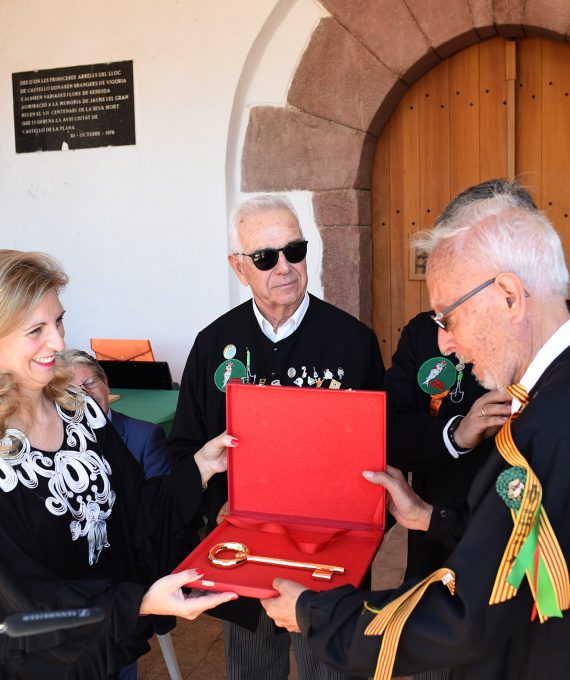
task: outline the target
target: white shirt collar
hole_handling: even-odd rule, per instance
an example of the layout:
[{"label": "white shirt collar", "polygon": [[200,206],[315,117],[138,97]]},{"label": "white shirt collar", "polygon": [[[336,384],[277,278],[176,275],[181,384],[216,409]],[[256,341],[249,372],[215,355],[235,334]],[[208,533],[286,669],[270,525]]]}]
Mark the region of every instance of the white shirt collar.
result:
[{"label": "white shirt collar", "polygon": [[[551,363],[566,349],[570,346],[570,320],[568,320],[550,337],[537,353],[519,382],[523,385],[528,393],[535,386],[539,379]],[[517,398],[513,398],[511,409],[512,413],[517,412],[521,405]]]},{"label": "white shirt collar", "polygon": [[260,312],[254,300],[252,300],[254,313],[262,331],[268,338],[274,342],[279,342],[292,334],[297,329],[304,317],[309,305],[309,295],[306,291],[302,302],[292,316],[274,332],[271,325]]}]

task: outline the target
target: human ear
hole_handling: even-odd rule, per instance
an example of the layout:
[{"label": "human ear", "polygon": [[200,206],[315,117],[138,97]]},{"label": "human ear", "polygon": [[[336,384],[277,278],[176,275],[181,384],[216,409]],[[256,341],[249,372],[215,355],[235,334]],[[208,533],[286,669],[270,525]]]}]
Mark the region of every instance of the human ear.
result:
[{"label": "human ear", "polygon": [[244,270],[244,265],[243,261],[237,256],[231,253],[228,257],[228,261],[231,267],[235,273],[241,283],[245,286],[249,286],[249,283],[245,275]]},{"label": "human ear", "polygon": [[510,273],[503,273],[496,277],[495,284],[499,289],[503,296],[505,306],[511,318],[512,324],[520,323],[524,317],[526,308],[526,299],[528,295],[521,280],[516,274]]}]

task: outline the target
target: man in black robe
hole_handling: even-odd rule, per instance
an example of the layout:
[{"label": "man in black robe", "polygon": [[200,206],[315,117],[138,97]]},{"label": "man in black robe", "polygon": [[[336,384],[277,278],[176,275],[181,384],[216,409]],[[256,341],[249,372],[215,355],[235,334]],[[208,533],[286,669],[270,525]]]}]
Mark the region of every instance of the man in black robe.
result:
[{"label": "man in black robe", "polygon": [[[249,198],[235,207],[230,221],[228,262],[241,284],[250,288],[253,298],[222,315],[199,333],[192,348],[181,380],[180,395],[169,441],[169,450],[176,464],[191,455],[207,441],[224,430],[226,421],[225,389],[228,382],[320,389],[381,390],[384,368],[377,340],[372,330],[351,315],[307,292],[308,277],[306,259],[307,247],[296,212],[288,199],[279,195],[262,195]],[[289,674],[289,647],[293,646],[300,680],[340,680],[341,676],[314,657],[302,636],[285,634],[266,617],[257,600],[241,597],[240,602],[216,612],[223,619],[228,680],[285,680]],[[203,511],[210,529],[227,497],[226,476],[220,476],[205,490]]]},{"label": "man in black robe", "polygon": [[[497,446],[472,484],[464,514],[458,513],[448,528],[459,539],[444,568],[415,604],[408,595],[418,581],[409,579],[396,591],[366,592],[347,586],[319,594],[279,578],[274,585],[281,595],[264,603],[267,612],[280,625],[305,633],[314,652],[335,667],[366,676],[373,675],[380,651],[382,658],[377,677],[390,677],[392,661],[382,645],[390,635],[395,649],[394,673],[398,675],[451,666],[453,679],[500,680],[540,678],[561,680],[570,677],[570,585],[567,562],[570,551],[570,474],[570,432],[566,420],[570,405],[570,317],[565,303],[568,275],[559,238],[545,216],[515,208],[510,198],[502,196],[468,206],[416,241],[428,254],[427,282],[436,322],[447,331],[453,350],[464,363],[472,362],[474,375],[486,389],[511,390],[513,416],[497,436]],[[401,475],[392,469],[386,473],[365,472],[366,477],[385,486],[390,494],[388,507],[398,521],[411,528],[429,530],[433,508],[410,491]],[[378,612],[389,613],[401,595],[411,608],[400,636],[393,633],[393,617],[384,636],[377,634]],[[536,545],[532,544],[535,528],[539,531]],[[447,588],[435,582],[440,575]],[[514,570],[522,566],[518,580]]]}]

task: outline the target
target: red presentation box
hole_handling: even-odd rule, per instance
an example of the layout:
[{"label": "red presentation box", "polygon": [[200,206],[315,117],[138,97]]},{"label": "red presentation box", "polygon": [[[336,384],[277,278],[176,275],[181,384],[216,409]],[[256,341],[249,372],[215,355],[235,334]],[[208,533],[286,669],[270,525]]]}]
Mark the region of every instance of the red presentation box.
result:
[{"label": "red presentation box", "polygon": [[[208,590],[237,592],[241,596],[264,598],[276,595],[271,583],[276,576],[292,579],[312,589],[326,590],[348,583],[358,586],[375,556],[383,537],[385,522],[385,496],[383,488],[364,480],[361,471],[385,469],[385,443],[386,401],[384,392],[260,386],[231,383],[227,385],[227,431],[240,440],[238,447],[228,450],[228,483],[229,513],[220,525],[175,569],[196,568],[204,571],[203,580],[192,582],[191,587]],[[207,555],[214,545],[223,542],[237,542],[247,545],[249,554],[345,567],[345,573],[334,574],[330,581],[314,580],[310,570],[246,562],[231,568],[214,566]],[[225,558],[232,555],[228,552],[218,556]]]}]

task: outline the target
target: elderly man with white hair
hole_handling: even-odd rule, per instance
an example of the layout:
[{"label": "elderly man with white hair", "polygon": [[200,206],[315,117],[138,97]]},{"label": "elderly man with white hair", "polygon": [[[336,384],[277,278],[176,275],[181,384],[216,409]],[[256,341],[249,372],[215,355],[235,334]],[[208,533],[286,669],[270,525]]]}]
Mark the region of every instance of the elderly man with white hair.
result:
[{"label": "elderly man with white hair", "polygon": [[[508,391],[513,398],[510,418],[497,435],[495,448],[474,481],[467,499],[465,529],[444,567],[422,581],[408,580],[396,591],[366,592],[348,586],[319,594],[279,578],[274,585],[281,595],[263,603],[268,613],[280,625],[304,632],[317,656],[341,670],[383,678],[451,666],[453,679],[486,680],[562,680],[570,677],[570,585],[567,562],[570,551],[570,427],[570,322],[566,302],[568,275],[560,239],[544,215],[514,208],[506,196],[473,203],[415,240],[428,254],[427,282],[436,325],[447,332],[450,346],[463,363],[472,363],[475,376],[486,389]],[[398,472],[390,468],[387,473],[364,471],[365,478],[385,486],[390,495],[389,508],[399,522],[410,528],[429,530],[433,508],[415,495]]]},{"label": "elderly man with white hair", "polygon": [[[306,387],[314,389],[381,389],[384,370],[377,340],[370,328],[345,312],[307,293],[306,241],[293,206],[286,197],[279,195],[261,195],[247,199],[234,209],[230,222],[228,262],[240,282],[251,289],[253,298],[226,313],[199,333],[189,356],[181,382],[180,396],[169,442],[170,450],[175,461],[191,455],[207,441],[225,429],[225,389],[229,381],[236,380],[250,384]],[[225,623],[224,628],[228,680],[286,680],[289,673],[289,647],[293,645],[300,680],[327,680],[346,677],[320,663],[307,647],[303,636],[282,634],[267,617],[256,600],[242,598],[220,615],[236,623]],[[215,480],[204,493],[210,503],[204,507],[211,524],[227,497],[227,489]],[[291,470],[292,479],[303,471]]]}]

